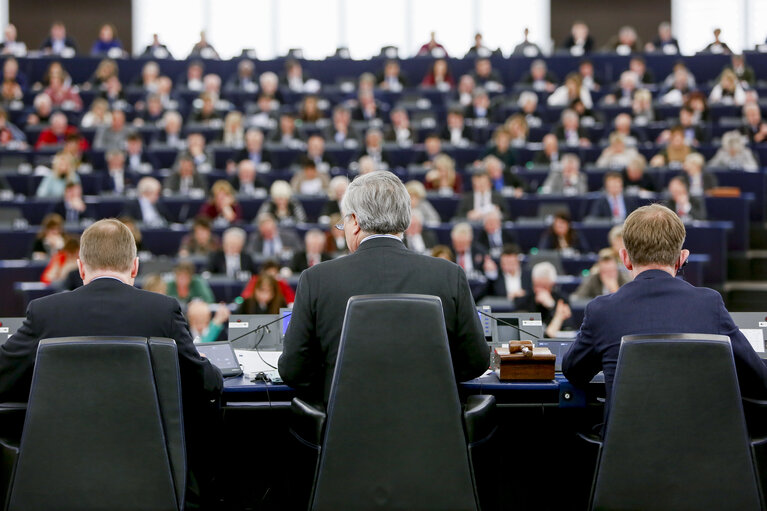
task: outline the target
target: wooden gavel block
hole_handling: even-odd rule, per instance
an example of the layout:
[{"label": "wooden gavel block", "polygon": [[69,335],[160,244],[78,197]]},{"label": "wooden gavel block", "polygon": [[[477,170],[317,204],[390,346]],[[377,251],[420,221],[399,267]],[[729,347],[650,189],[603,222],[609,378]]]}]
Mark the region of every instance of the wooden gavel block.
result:
[{"label": "wooden gavel block", "polygon": [[508,341],[508,347],[509,353],[522,353],[527,357],[531,357],[533,353],[533,345],[532,341],[528,340],[521,340],[519,341]]}]

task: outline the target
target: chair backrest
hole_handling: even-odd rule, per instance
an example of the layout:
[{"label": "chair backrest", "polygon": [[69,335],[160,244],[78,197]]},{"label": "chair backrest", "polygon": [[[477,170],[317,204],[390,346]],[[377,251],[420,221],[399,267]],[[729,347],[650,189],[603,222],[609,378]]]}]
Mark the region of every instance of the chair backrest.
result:
[{"label": "chair backrest", "polygon": [[760,510],[760,497],[745,424],[730,338],[721,335],[677,334],[673,335],[639,335],[622,337],[609,413],[592,495],[592,509],[639,509],[668,510],[721,509]]},{"label": "chair backrest", "polygon": [[154,510],[178,511],[183,500],[185,470],[180,388],[175,343],[167,340],[149,340],[139,337],[75,337],[43,340],[39,345],[18,461],[8,505],[10,511],[74,510],[84,511],[109,509],[131,511]]},{"label": "chair backrest", "polygon": [[311,507],[317,510],[359,509],[458,510],[478,509],[462,423],[461,409],[451,359],[440,298],[433,296],[395,294],[351,297],[347,306],[327,412],[328,417]]}]

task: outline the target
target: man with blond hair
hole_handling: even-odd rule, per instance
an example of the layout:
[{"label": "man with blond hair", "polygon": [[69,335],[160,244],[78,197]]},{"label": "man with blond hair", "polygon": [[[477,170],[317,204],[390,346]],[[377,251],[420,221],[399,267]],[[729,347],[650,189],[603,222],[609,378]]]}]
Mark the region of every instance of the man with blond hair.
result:
[{"label": "man with blond hair", "polygon": [[634,280],[624,285],[614,293],[596,298],[588,304],[580,330],[574,343],[563,359],[563,372],[570,382],[577,385],[587,384],[599,371],[604,371],[606,391],[606,410],[609,405],[621,341],[623,335],[644,334],[692,333],[727,335],[731,340],[741,393],[746,396],[767,397],[767,368],[735,324],[725,307],[721,295],[714,290],[695,287],[675,276],[690,255],[689,250],[682,248],[686,234],[684,224],[673,211],[661,205],[654,204],[636,209],[627,219],[623,228],[624,247],[619,250],[621,261],[632,273]]},{"label": "man with blond hair", "polygon": [[[0,399],[7,401],[27,401],[29,394],[37,349],[40,339],[75,336],[128,336],[172,338],[176,341],[183,398],[184,425],[190,470],[205,469],[208,462],[204,458],[201,434],[209,429],[217,411],[217,403],[223,387],[221,372],[207,360],[200,356],[193,344],[188,325],[176,299],[135,288],[134,282],[139,266],[134,237],[126,225],[115,219],[105,219],[92,224],[82,234],[77,264],[84,286],[71,292],[52,295],[30,302],[23,326],[0,347]],[[198,483],[206,478],[197,472]]]}]

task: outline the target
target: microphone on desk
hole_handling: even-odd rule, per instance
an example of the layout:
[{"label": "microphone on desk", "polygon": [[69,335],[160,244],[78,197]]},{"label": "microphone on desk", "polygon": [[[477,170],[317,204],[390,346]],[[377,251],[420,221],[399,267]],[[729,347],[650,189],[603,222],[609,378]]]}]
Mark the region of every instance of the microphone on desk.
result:
[{"label": "microphone on desk", "polygon": [[511,323],[500,318],[496,317],[477,308],[477,312],[507,326],[509,326],[515,329],[520,332],[530,336],[535,339],[539,338],[538,336],[527,331]]},{"label": "microphone on desk", "polygon": [[[264,324],[262,324],[251,330],[233,339],[230,339],[229,342],[233,342],[238,340],[242,338],[255,333],[262,329],[266,331],[265,333],[269,333],[271,332],[268,326],[278,322],[287,317],[293,314],[291,312],[281,316],[274,320]],[[262,339],[256,344],[256,348]]]}]

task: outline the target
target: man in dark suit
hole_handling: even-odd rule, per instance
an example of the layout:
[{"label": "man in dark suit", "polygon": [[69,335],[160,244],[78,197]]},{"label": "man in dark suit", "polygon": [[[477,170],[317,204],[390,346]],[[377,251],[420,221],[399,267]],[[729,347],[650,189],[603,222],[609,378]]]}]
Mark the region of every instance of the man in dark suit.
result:
[{"label": "man in dark suit", "polygon": [[144,177],[138,183],[137,187],[138,197],[133,201],[126,203],[124,210],[120,216],[128,216],[146,225],[153,226],[161,226],[166,224],[170,218],[170,213],[160,199],[162,188],[161,184],[154,177]]},{"label": "man in dark suit", "polygon": [[28,305],[25,323],[0,349],[0,399],[24,402],[28,399],[38,344],[41,339],[72,336],[131,336],[172,338],[176,341],[183,398],[184,426],[186,434],[190,467],[193,472],[206,462],[201,449],[206,445],[199,436],[210,429],[210,423],[217,413],[217,403],[223,387],[221,372],[207,360],[199,355],[193,344],[187,323],[177,302],[172,298],[134,288],[133,284],[139,265],[134,237],[125,225],[113,218],[94,223],[82,234],[78,263],[79,273],[86,285],[72,292],[45,297],[33,301]]},{"label": "man in dark suit", "polygon": [[639,208],[628,217],[622,230],[625,248],[619,249],[622,263],[632,272],[634,279],[612,294],[595,298],[587,307],[581,328],[573,345],[563,360],[563,372],[569,381],[577,385],[587,384],[596,373],[604,371],[606,391],[606,410],[609,405],[622,336],[634,334],[695,333],[728,335],[731,341],[741,392],[745,396],[764,398],[767,394],[767,368],[735,324],[724,306],[721,295],[710,289],[694,287],[680,279],[673,278],[689,257],[689,251],[682,248],[685,237],[685,226],[672,211],[660,205],[656,204]]},{"label": "man in dark suit", "polygon": [[479,376],[488,368],[489,352],[466,278],[459,267],[445,260],[420,255],[406,249],[400,238],[410,222],[410,198],[400,179],[390,172],[376,171],[359,177],[350,184],[343,200],[343,227],[351,255],[314,266],[303,273],[298,285],[292,318],[286,334],[283,354],[279,361],[279,371],[284,381],[305,398],[315,402],[327,402],[336,360],[347,301],[351,296],[381,293],[413,293],[439,296],[442,300],[445,323],[456,379],[462,381]]},{"label": "man in dark suit", "polygon": [[513,301],[526,295],[526,290],[532,288],[532,281],[530,271],[522,269],[520,259],[520,249],[518,245],[512,243],[504,245],[500,255],[499,268],[492,275],[488,274],[488,294],[492,296],[497,296],[504,297]]},{"label": "man in dark suit", "polygon": [[683,222],[689,222],[693,220],[706,220],[707,214],[704,200],[700,197],[694,197],[690,195],[685,179],[681,176],[676,176],[670,180],[668,187],[669,198],[665,203],[666,206],[676,212]]},{"label": "man in dark suit", "polygon": [[294,274],[298,274],[309,268],[314,266],[322,262],[330,260],[331,256],[325,251],[326,237],[324,233],[317,229],[312,229],[307,232],[304,239],[304,243],[305,249],[295,252],[291,262],[290,269]]},{"label": "man in dark suit", "polygon": [[258,229],[252,233],[248,245],[247,252],[256,254],[257,257],[276,258],[290,257],[291,254],[302,249],[302,243],[295,231],[295,228],[288,226],[280,227],[275,217],[269,211],[258,215],[255,220]]},{"label": "man in dark suit", "polygon": [[429,254],[432,248],[440,242],[435,233],[429,229],[424,229],[424,218],[422,213],[418,209],[411,210],[411,222],[404,234],[403,238],[403,242],[407,248],[418,253],[425,254]]},{"label": "man in dark suit", "polygon": [[69,182],[65,185],[63,200],[54,206],[53,212],[62,216],[67,223],[78,223],[83,220],[89,219],[92,220],[96,218],[95,206],[92,204],[86,204],[83,200],[82,186],[79,183]]},{"label": "man in dark suit", "polygon": [[610,219],[615,222],[622,222],[627,216],[636,206],[633,198],[623,194],[623,179],[621,173],[616,171],[608,171],[603,178],[604,188],[604,192],[603,196],[592,202],[588,216],[594,218],[601,218]]},{"label": "man in dark suit", "polygon": [[215,274],[224,274],[232,278],[236,278],[239,272],[245,272],[254,273],[256,269],[253,261],[250,255],[243,251],[245,245],[246,237],[245,231],[237,227],[233,227],[226,230],[222,236],[222,249],[211,254],[209,258],[207,270]]},{"label": "man in dark suit", "polygon": [[479,221],[483,219],[485,215],[492,211],[497,211],[501,213],[502,219],[508,216],[506,201],[499,191],[493,189],[490,177],[487,171],[484,168],[473,173],[471,180],[472,184],[472,191],[464,192],[458,207],[456,214],[456,218],[463,218],[473,221]]},{"label": "man in dark suit", "polygon": [[495,259],[499,258],[505,246],[516,242],[514,234],[509,231],[503,229],[502,223],[503,219],[499,210],[492,210],[486,214],[483,220],[483,229],[478,233],[476,241],[481,246]]}]

